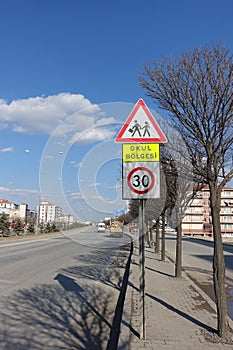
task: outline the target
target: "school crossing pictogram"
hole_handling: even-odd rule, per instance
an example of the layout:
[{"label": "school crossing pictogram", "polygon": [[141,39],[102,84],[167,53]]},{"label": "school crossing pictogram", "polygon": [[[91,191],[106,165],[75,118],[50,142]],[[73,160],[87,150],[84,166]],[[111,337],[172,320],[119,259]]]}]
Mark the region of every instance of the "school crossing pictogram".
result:
[{"label": "school crossing pictogram", "polygon": [[142,99],[139,99],[131,112],[122,128],[116,137],[115,142],[120,142],[124,143],[131,142],[138,142],[142,143],[146,142],[157,143],[166,143],[167,139],[163,132],[156,121],[148,108]]},{"label": "school crossing pictogram", "polygon": [[[147,136],[150,137],[150,131],[149,133],[150,126],[148,122],[146,120],[144,126],[141,126],[136,119],[134,122],[134,125],[128,130],[131,134],[132,132],[132,137],[136,136],[143,137]],[[142,134],[142,132],[144,128],[144,132]]]}]

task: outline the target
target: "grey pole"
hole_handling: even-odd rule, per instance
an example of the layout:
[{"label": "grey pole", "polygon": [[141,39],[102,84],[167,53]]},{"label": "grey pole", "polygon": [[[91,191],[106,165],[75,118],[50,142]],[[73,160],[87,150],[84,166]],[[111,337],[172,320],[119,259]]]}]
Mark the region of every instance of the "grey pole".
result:
[{"label": "grey pole", "polygon": [[144,231],[144,200],[140,198],[139,203],[139,261],[140,275],[139,279],[140,301],[140,308],[141,320],[140,335],[140,339],[146,339],[146,332],[145,311],[145,252]]}]

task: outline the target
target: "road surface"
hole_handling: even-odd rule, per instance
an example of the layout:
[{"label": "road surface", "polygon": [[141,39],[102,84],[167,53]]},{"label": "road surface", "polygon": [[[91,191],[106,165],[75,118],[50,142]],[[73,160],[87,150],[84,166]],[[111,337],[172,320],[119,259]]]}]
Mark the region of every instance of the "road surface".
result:
[{"label": "road surface", "polygon": [[129,238],[110,238],[108,232],[99,234],[94,226],[74,231],[50,238],[38,236],[38,239],[28,239],[8,241],[0,244],[0,260],[1,264],[0,279],[0,305],[1,309],[0,320],[0,350],[24,350],[87,349],[105,349],[108,343],[123,274],[126,261],[129,255]]}]

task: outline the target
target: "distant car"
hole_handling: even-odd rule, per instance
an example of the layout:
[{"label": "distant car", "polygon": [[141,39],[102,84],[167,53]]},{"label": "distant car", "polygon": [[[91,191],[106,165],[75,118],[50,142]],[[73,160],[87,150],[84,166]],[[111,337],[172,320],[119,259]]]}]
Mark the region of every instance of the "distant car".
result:
[{"label": "distant car", "polygon": [[98,232],[105,232],[106,228],[106,227],[105,223],[98,223]]},{"label": "distant car", "polygon": [[168,226],[165,228],[165,231],[168,233],[176,233],[176,230]]}]

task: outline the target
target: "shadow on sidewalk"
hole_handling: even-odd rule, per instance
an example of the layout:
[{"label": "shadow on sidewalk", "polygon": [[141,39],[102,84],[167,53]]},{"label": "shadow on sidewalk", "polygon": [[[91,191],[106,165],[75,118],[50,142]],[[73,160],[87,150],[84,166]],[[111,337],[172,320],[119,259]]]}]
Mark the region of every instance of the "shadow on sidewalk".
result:
[{"label": "shadow on sidewalk", "polygon": [[[161,261],[161,259],[159,258],[152,258],[147,256],[146,258],[150,260]],[[152,251],[149,253],[154,253]]]},{"label": "shadow on sidewalk", "polygon": [[147,266],[145,268],[150,271],[163,275],[169,277],[175,277],[172,275],[167,273],[157,270],[151,268]]},{"label": "shadow on sidewalk", "polygon": [[146,296],[159,303],[171,311],[177,314],[200,327],[201,327],[212,333],[216,333],[216,329],[213,328],[207,325],[196,319],[184,312],[176,308],[159,298],[150,294],[146,293]]}]

